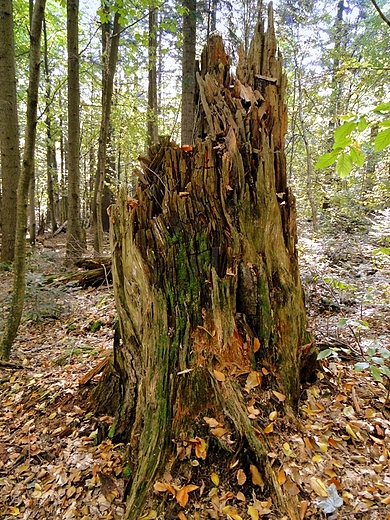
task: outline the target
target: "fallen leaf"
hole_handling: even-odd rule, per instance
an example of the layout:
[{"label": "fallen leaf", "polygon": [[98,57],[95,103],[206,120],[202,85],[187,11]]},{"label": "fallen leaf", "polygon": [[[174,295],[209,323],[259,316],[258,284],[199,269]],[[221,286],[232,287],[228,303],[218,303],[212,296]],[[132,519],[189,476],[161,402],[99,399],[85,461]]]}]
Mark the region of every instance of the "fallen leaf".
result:
[{"label": "fallen leaf", "polygon": [[274,431],[274,422],[272,422],[268,424],[264,430],[265,435],[266,434],[271,433]]},{"label": "fallen leaf", "polygon": [[269,416],[269,420],[271,421],[275,421],[277,417],[278,413],[277,411],[274,411],[270,413]]},{"label": "fallen leaf", "polygon": [[244,502],[246,501],[246,498],[244,494],[240,491],[241,492],[238,492],[236,496],[237,500]]},{"label": "fallen leaf", "polygon": [[253,484],[261,487],[262,489],[264,486],[264,481],[259,471],[256,466],[252,465],[250,465],[250,471],[252,475],[252,482]]},{"label": "fallen leaf", "polygon": [[274,390],[272,391],[274,395],[275,395],[280,402],[284,402],[286,398],[287,397],[283,394],[277,391]]},{"label": "fallen leaf", "polygon": [[299,494],[299,489],[297,485],[288,477],[286,480],[286,482],[284,484],[284,489],[292,496],[297,496],[295,495]]},{"label": "fallen leaf", "polygon": [[286,481],[287,477],[285,472],[282,468],[278,473],[277,477],[279,485],[283,485]]},{"label": "fallen leaf", "polygon": [[283,451],[285,455],[290,457],[294,455],[294,454],[290,447],[289,443],[284,443],[282,447]]},{"label": "fallen leaf", "polygon": [[160,492],[165,492],[167,491],[167,487],[166,483],[164,483],[157,481],[154,485],[153,487],[155,491]]},{"label": "fallen leaf", "polygon": [[320,479],[319,478],[311,477],[309,482],[312,488],[316,494],[322,497],[328,497],[328,493],[326,484]]},{"label": "fallen leaf", "polygon": [[221,382],[225,381],[226,377],[225,376],[222,372],[219,371],[214,369],[214,371],[213,369],[214,375],[217,381]]},{"label": "fallen leaf", "polygon": [[157,518],[157,512],[154,510],[150,510],[149,512],[138,519],[139,520],[153,520]]},{"label": "fallen leaf", "polygon": [[381,503],[388,505],[390,505],[390,495],[388,495],[388,496],[381,500]]},{"label": "fallen leaf", "polygon": [[252,505],[248,506],[248,513],[250,516],[252,520],[258,520],[259,518],[259,513]]},{"label": "fallen leaf", "polygon": [[204,417],[204,421],[207,423],[209,427],[214,428],[222,425],[214,418]]},{"label": "fallen leaf", "polygon": [[218,487],[219,483],[219,479],[218,475],[214,472],[213,472],[210,477],[212,482],[213,482],[214,485]]},{"label": "fallen leaf", "polygon": [[11,506],[7,508],[6,513],[11,515],[12,516],[18,516],[20,512],[18,507],[12,506]]},{"label": "fallen leaf", "polygon": [[304,520],[308,508],[309,502],[308,500],[304,500],[300,502],[299,507],[299,516],[300,520]]},{"label": "fallen leaf", "polygon": [[333,513],[335,510],[343,505],[343,499],[338,496],[336,486],[332,483],[327,489],[328,496],[326,498],[318,499],[314,500],[314,503],[319,507],[327,514]]},{"label": "fallen leaf", "polygon": [[241,469],[239,469],[236,476],[237,478],[238,485],[242,486],[246,481],[247,479],[245,472]]},{"label": "fallen leaf", "polygon": [[188,493],[187,486],[184,486],[177,492],[176,497],[177,502],[183,507],[185,507],[188,502],[189,497]]},{"label": "fallen leaf", "polygon": [[262,377],[260,373],[253,371],[251,372],[250,372],[247,378],[245,385],[245,390],[248,392],[252,389],[262,384]]},{"label": "fallen leaf", "polygon": [[218,437],[222,437],[222,436],[229,431],[224,428],[219,427],[219,428],[210,429],[210,432],[214,435]]},{"label": "fallen leaf", "polygon": [[234,520],[242,520],[242,517],[238,514],[236,509],[235,509],[230,506],[226,506],[222,508],[222,513],[228,515],[229,515],[230,518]]},{"label": "fallen leaf", "polygon": [[260,342],[258,338],[256,336],[253,341],[253,352],[256,353],[260,348]]},{"label": "fallen leaf", "polygon": [[178,514],[178,518],[181,520],[187,520],[187,518],[183,512],[181,511],[179,511]]}]

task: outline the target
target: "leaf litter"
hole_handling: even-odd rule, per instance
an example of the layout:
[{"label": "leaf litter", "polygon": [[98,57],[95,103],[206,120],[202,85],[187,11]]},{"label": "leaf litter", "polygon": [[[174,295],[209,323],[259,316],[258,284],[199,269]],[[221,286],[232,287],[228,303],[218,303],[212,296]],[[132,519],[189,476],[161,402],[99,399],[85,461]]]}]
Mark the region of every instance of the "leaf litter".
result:
[{"label": "leaf litter", "polygon": [[[368,363],[359,357],[360,347],[366,349],[378,335],[384,347],[390,348],[389,335],[390,268],[386,258],[380,261],[371,254],[376,237],[337,236],[325,242],[305,242],[301,270],[306,289],[310,322],[321,349],[329,348],[333,354],[321,360],[316,381],[303,389],[297,417],[284,415],[284,394],[263,390],[262,382],[267,376],[267,370],[247,374],[244,383],[248,416],[255,430],[266,435],[269,446],[268,456],[282,490],[296,505],[301,519],[390,520],[390,410],[386,377],[379,382],[365,366],[359,373],[354,370],[355,363]],[[108,438],[101,439],[101,430],[108,431],[114,419],[110,417],[96,417],[89,409],[85,389],[79,389],[79,381],[111,352],[115,311],[112,290],[104,285],[98,289],[63,291],[63,301],[56,296],[62,309],[57,316],[23,321],[12,358],[24,367],[19,370],[1,369],[0,462],[0,516],[7,519],[120,519],[124,512],[123,497],[129,474],[126,458],[126,446],[116,445]],[[220,519],[255,520],[262,518],[280,520],[260,468],[254,460],[244,464],[238,459],[210,464],[207,443],[201,436],[177,445],[178,460],[188,460],[192,469],[186,479],[181,475],[166,473],[154,482],[155,497],[166,505],[170,504],[180,520]],[[229,443],[229,421],[227,417],[208,417],[200,417],[206,433],[221,442]],[[368,330],[338,326],[340,319],[369,323]],[[11,279],[10,275],[1,277],[1,295],[8,295]],[[151,507],[142,515],[144,520],[164,517]],[[223,381],[230,374],[215,371],[216,381]],[[5,314],[6,306],[3,296],[0,302]],[[100,319],[99,327],[90,327]]]}]

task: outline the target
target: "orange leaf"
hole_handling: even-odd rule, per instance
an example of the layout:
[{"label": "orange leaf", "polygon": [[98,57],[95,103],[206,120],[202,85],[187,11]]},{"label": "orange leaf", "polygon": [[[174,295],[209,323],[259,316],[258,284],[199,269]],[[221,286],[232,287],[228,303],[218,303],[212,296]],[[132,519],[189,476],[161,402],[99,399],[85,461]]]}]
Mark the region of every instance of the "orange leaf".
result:
[{"label": "orange leaf", "polygon": [[179,511],[178,514],[178,518],[181,520],[187,520],[187,518],[183,512],[181,511]]},{"label": "orange leaf", "polygon": [[218,487],[219,485],[219,479],[218,475],[214,472],[210,475],[210,477],[214,485]]},{"label": "orange leaf", "polygon": [[282,469],[278,472],[278,481],[279,485],[283,485],[286,481],[287,478],[286,475],[285,471]]},{"label": "orange leaf", "polygon": [[224,374],[221,372],[217,370],[213,370],[216,380],[221,382],[225,381],[226,378]]},{"label": "orange leaf", "polygon": [[244,502],[246,501],[246,498],[244,494],[240,491],[241,492],[238,492],[236,496],[237,500]]},{"label": "orange leaf", "polygon": [[309,503],[309,501],[305,500],[304,500],[300,502],[299,509],[299,516],[300,520],[304,520],[307,510]]},{"label": "orange leaf", "polygon": [[155,491],[160,492],[165,492],[167,491],[167,487],[165,483],[160,482],[156,481],[158,482],[155,482],[154,486],[153,486]]},{"label": "orange leaf", "polygon": [[256,353],[260,348],[260,342],[258,338],[256,336],[253,341],[253,352]]},{"label": "orange leaf", "polygon": [[312,488],[318,496],[324,497],[328,497],[328,493],[326,484],[320,479],[319,478],[311,477],[310,481],[309,481]]},{"label": "orange leaf", "polygon": [[283,394],[274,390],[272,391],[273,393],[277,398],[280,402],[284,402],[286,398],[287,397]]},{"label": "orange leaf", "polygon": [[186,488],[186,486],[184,486],[177,492],[176,497],[177,502],[183,507],[185,507],[188,502],[189,497],[188,492]]},{"label": "orange leaf", "polygon": [[253,484],[261,487],[262,489],[264,486],[264,481],[259,471],[256,466],[252,465],[250,465],[250,471],[252,475],[252,482]]},{"label": "orange leaf", "polygon": [[189,484],[185,486],[187,490],[188,494],[189,493],[195,490],[199,489],[199,486],[191,484]]},{"label": "orange leaf", "polygon": [[244,471],[241,469],[239,469],[236,476],[237,478],[238,485],[242,486],[246,481],[247,478]]},{"label": "orange leaf", "polygon": [[272,422],[264,429],[264,433],[267,434],[273,432],[274,428],[274,423]]}]

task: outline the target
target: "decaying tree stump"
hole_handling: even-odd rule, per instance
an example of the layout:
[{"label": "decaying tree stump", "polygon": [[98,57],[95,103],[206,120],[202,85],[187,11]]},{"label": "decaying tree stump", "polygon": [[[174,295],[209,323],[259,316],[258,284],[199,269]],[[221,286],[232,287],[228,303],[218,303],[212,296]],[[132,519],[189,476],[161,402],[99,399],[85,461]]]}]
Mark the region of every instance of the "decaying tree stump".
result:
[{"label": "decaying tree stump", "polygon": [[[261,23],[257,26],[249,54],[240,56],[236,77],[232,76],[221,38],[213,35],[203,53],[198,80],[200,107],[194,149],[182,149],[166,137],[141,160],[143,170],[135,199],[128,200],[123,193],[110,213],[114,285],[119,318],[121,341],[116,342],[113,361],[106,371],[94,397],[104,409],[114,411],[117,417],[117,437],[130,441],[133,473],[128,493],[126,519],[139,519],[149,490],[168,465],[173,476],[191,475],[190,454],[192,445],[198,458],[204,465],[213,460],[213,451],[217,450],[219,465],[238,460],[245,471],[255,466],[264,481],[263,496],[271,496],[274,510],[298,519],[295,498],[284,496],[268,458],[267,442],[262,431],[273,389],[286,396],[284,403],[279,403],[281,413],[294,410],[300,390],[299,372],[303,350],[307,351],[312,339],[306,329],[306,316],[297,260],[295,199],[286,182],[284,140],[287,124],[285,97],[286,80],[274,33],[272,7],[269,7],[267,31]],[[262,402],[263,419],[248,418],[247,401],[255,393]],[[206,424],[204,417],[214,418],[227,432],[219,436]]]}]

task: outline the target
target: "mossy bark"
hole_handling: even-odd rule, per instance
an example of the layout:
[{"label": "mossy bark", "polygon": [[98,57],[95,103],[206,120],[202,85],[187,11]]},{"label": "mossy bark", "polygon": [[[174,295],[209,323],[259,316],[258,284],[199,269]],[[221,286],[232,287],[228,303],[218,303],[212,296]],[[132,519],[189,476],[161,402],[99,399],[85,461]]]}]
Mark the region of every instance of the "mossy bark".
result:
[{"label": "mossy bark", "polygon": [[[220,37],[213,35],[203,53],[198,82],[201,109],[197,125],[197,140],[193,149],[181,148],[165,137],[141,161],[143,169],[135,199],[128,199],[124,192],[110,211],[114,282],[121,338],[115,349],[115,359],[94,396],[98,400],[109,391],[114,380],[117,387],[117,434],[130,441],[134,470],[127,500],[126,520],[139,518],[150,488],[159,473],[176,462],[174,446],[200,436],[204,416],[221,417],[228,422],[238,445],[245,445],[255,463],[261,470],[277,507],[291,518],[298,518],[293,499],[284,496],[266,456],[268,450],[265,437],[248,417],[240,384],[242,374],[252,371],[267,373],[267,386],[286,395],[285,410],[290,412],[296,406],[300,389],[299,371],[303,346],[312,342],[306,327],[304,300],[297,264],[295,198],[286,184],[284,146],[287,118],[284,100],[286,81],[282,71],[282,59],[277,50],[270,7],[267,32],[261,24],[257,27],[249,56],[241,56],[236,79],[230,74],[229,63]],[[230,454],[233,448],[221,438],[218,443]]]}]

